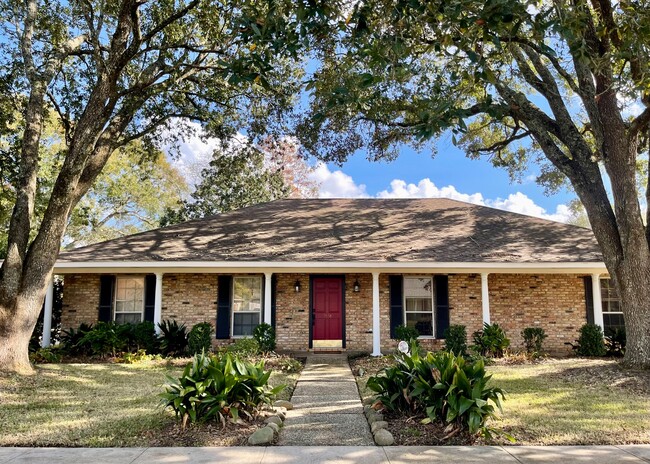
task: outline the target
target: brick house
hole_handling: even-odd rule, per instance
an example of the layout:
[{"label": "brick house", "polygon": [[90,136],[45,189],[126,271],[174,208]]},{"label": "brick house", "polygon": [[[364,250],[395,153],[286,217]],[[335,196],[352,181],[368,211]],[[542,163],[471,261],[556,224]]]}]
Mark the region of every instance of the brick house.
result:
[{"label": "brick house", "polygon": [[125,237],[61,253],[54,272],[65,276],[62,324],[64,329],[101,320],[123,322],[176,320],[189,326],[208,320],[215,326],[215,345],[248,335],[262,321],[275,326],[278,349],[295,351],[326,350],[369,351],[376,355],[395,348],[394,329],[401,323],[417,328],[426,347],[442,347],[445,329],[451,324],[465,324],[469,335],[485,322],[497,322],[504,327],[515,349],[521,347],[521,329],[534,326],[543,327],[548,335],[546,349],[557,354],[568,351],[565,342],[576,340],[579,327],[590,320],[602,326],[623,324],[609,281],[596,241],[591,230],[447,199],[378,199],[296,200],[290,198]]}]

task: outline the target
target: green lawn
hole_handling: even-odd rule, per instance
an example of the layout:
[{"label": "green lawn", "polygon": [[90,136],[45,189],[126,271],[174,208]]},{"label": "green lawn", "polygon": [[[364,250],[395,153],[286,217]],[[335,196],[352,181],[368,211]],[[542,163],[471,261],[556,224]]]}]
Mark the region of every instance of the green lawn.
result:
[{"label": "green lawn", "polygon": [[[556,445],[650,443],[650,372],[623,370],[615,360],[572,359],[551,359],[533,364],[488,366],[488,372],[493,374],[492,384],[503,388],[507,393],[501,420],[491,422],[491,426],[511,434],[516,440],[515,445]],[[366,367],[367,374],[357,379],[364,398],[372,393],[364,387],[368,376],[385,361],[378,360]]]},{"label": "green lawn", "polygon": [[[181,369],[177,367],[166,367],[165,362],[146,362],[131,365],[117,364],[55,364],[39,366],[35,375],[25,377],[0,375],[0,446],[76,446],[80,447],[145,446],[159,441],[158,433],[169,433],[175,421],[173,413],[160,408],[158,395],[161,391],[166,374],[177,375]],[[274,385],[295,383],[298,374],[286,374],[274,371],[270,382]]]},{"label": "green lawn", "polygon": [[611,444],[650,443],[650,376],[648,372],[632,372],[622,369],[616,361],[603,360],[567,359],[532,365],[504,366],[491,366],[487,369],[493,374],[492,382],[506,390],[507,396],[501,421],[494,423],[496,428],[505,430],[516,438],[518,444],[564,445],[575,444]]}]

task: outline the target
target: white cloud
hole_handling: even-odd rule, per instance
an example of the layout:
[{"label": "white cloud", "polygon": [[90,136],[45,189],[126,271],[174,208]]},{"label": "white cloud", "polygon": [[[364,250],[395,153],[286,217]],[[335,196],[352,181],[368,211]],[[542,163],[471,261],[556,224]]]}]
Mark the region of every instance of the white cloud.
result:
[{"label": "white cloud", "polygon": [[[560,222],[567,222],[572,216],[569,206],[562,204],[557,206],[555,212],[548,212],[526,195],[520,192],[512,193],[505,198],[487,199],[479,192],[471,193],[460,192],[452,185],[438,188],[429,178],[425,178],[416,183],[408,183],[401,179],[395,179],[390,182],[390,188],[377,193],[375,197],[382,198],[446,198],[485,206]],[[356,184],[353,178],[339,170],[332,172],[325,164],[319,163],[312,174],[314,180],[320,184],[319,198],[362,198],[369,197],[366,186],[362,184]]]},{"label": "white cloud", "polygon": [[571,212],[567,205],[561,204],[556,207],[555,213],[547,213],[545,209],[537,204],[530,198],[521,192],[517,192],[504,199],[500,198],[493,200],[487,200],[486,205],[499,209],[537,217],[560,222],[567,222],[572,216]]},{"label": "white cloud", "polygon": [[456,188],[450,185],[439,189],[428,177],[419,181],[417,185],[412,183],[407,184],[404,180],[398,179],[394,179],[390,184],[390,190],[386,190],[380,191],[376,196],[380,198],[447,198],[476,204],[483,205],[484,201],[483,197],[481,193],[467,194],[458,192]]},{"label": "white cloud", "polygon": [[367,192],[365,184],[356,184],[351,176],[344,173],[340,170],[332,171],[323,163],[318,163],[310,175],[311,179],[319,185],[319,198],[364,198],[369,196]]}]

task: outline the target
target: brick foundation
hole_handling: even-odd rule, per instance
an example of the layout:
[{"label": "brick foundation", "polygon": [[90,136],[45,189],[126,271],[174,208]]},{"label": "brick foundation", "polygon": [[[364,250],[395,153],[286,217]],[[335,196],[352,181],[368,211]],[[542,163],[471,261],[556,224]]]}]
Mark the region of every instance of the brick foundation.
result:
[{"label": "brick foundation", "polygon": [[[586,322],[584,285],[579,275],[490,274],[489,281],[491,320],[500,324],[505,329],[514,350],[523,348],[520,332],[527,327],[543,327],[548,336],[544,347],[553,354],[569,353],[565,342],[576,340],[578,328]],[[204,322],[215,324],[218,274],[165,274],[163,280],[162,319],[175,319],[191,328],[195,323]],[[290,351],[303,351],[309,348],[309,274],[276,274],[276,337],[278,349]],[[345,338],[347,351],[372,351],[372,274],[346,274],[345,279]],[[94,274],[65,275],[65,281],[62,323],[63,329],[76,328],[83,322],[92,323],[97,321],[99,297],[99,275]],[[482,327],[481,278],[476,274],[449,274],[450,324],[465,324],[470,344],[472,333]],[[395,349],[397,342],[390,339],[390,315],[388,273],[379,276],[380,294],[380,315],[382,351],[387,354]],[[421,344],[430,350],[444,347],[444,340],[422,339]],[[360,291],[355,293],[352,286],[357,279],[360,284]],[[300,281],[301,291],[296,293],[294,287],[296,280]],[[219,340],[215,344],[230,343]]]}]

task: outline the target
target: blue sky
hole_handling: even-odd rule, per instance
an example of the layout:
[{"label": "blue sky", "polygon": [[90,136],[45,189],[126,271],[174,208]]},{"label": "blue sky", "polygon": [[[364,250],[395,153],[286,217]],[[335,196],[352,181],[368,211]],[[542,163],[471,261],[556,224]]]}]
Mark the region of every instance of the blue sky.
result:
[{"label": "blue sky", "polygon": [[546,196],[543,189],[534,182],[535,166],[531,166],[530,171],[522,183],[512,183],[505,170],[494,168],[487,159],[470,160],[448,140],[443,139],[437,143],[438,152],[434,158],[426,151],[419,153],[406,146],[402,148],[400,156],[392,162],[369,162],[361,152],[340,167],[334,164],[327,165],[327,172],[322,166],[319,180],[323,182],[321,192],[326,196],[364,196],[449,197],[555,220],[566,221],[570,217],[565,205],[575,197],[571,192],[563,191],[553,196]]},{"label": "blue sky", "polygon": [[[571,215],[566,205],[575,197],[571,192],[564,191],[552,196],[546,196],[542,188],[535,184],[536,166],[532,166],[522,183],[511,183],[507,172],[493,167],[487,159],[473,160],[466,158],[463,152],[455,147],[449,138],[442,138],[437,144],[438,149],[435,158],[427,151],[418,152],[407,146],[403,146],[397,159],[390,162],[369,162],[361,151],[342,165],[315,163],[311,178],[320,185],[319,196],[329,198],[360,197],[446,197],[563,222],[569,220]],[[217,142],[213,140],[204,141],[197,135],[181,144],[181,158],[177,163],[183,172],[194,171],[188,177],[196,176],[207,162]]]}]

